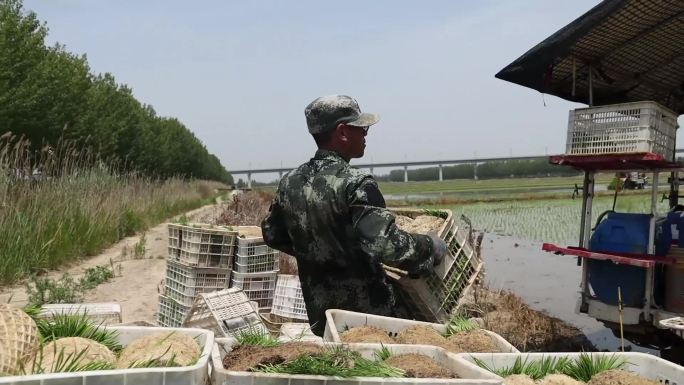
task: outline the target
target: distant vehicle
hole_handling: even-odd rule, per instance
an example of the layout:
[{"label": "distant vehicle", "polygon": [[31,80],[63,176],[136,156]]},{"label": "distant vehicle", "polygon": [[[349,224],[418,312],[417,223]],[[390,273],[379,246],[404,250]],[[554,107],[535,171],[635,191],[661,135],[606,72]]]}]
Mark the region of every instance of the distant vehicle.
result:
[{"label": "distant vehicle", "polygon": [[633,172],[631,172],[620,178],[624,189],[634,190],[637,189],[644,189],[648,182],[648,178],[645,173]]}]

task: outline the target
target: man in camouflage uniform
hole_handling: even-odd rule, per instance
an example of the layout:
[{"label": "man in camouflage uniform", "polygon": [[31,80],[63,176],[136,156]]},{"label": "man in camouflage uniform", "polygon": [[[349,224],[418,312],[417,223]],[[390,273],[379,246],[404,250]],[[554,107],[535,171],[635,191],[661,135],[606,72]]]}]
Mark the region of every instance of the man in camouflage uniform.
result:
[{"label": "man in camouflage uniform", "polygon": [[349,96],[335,95],[316,99],[306,107],[305,112],[308,128],[318,146],[318,150],[311,160],[286,174],[281,180],[269,213],[261,225],[265,242],[270,246],[296,257],[302,289],[310,324],[314,333],[322,337],[325,323],[325,310],[335,308],[391,316],[403,315],[397,308],[393,287],[388,282],[381,263],[406,270],[415,275],[425,274],[440,262],[446,251],[446,244],[434,234],[429,236],[407,233],[397,228],[394,217],[386,208],[384,199],[372,175],[349,165],[350,159],[363,156],[368,128],[380,120],[377,114],[361,113],[357,102]]}]

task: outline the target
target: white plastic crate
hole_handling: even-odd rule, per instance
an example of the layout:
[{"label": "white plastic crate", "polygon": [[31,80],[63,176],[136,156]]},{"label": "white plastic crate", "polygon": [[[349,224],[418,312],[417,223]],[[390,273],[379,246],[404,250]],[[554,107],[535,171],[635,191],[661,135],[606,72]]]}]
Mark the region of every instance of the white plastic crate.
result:
[{"label": "white plastic crate", "polygon": [[231,270],[222,268],[196,268],[172,262],[167,260],[167,265],[164,294],[185,306],[191,306],[195,297],[201,293],[211,292],[227,288],[229,284]]},{"label": "white plastic crate", "polygon": [[228,226],[216,226],[208,224],[198,223],[192,223],[185,225],[171,223],[168,225],[169,231],[169,238],[180,239],[196,243],[210,244],[215,245],[234,245],[236,237],[238,233],[238,229]]},{"label": "white plastic crate", "polygon": [[283,317],[300,320],[308,320],[307,313],[300,282],[298,276],[292,275],[286,275],[278,274],[271,313]]},{"label": "white plastic crate", "polygon": [[[646,378],[658,381],[664,384],[684,384],[684,367],[675,364],[649,354],[629,352],[627,353],[605,352],[594,352],[592,353],[585,353],[594,356],[615,356],[620,357],[629,363],[624,369],[630,372],[637,374]],[[480,368],[474,363],[474,359],[482,360],[488,367],[496,369],[513,366],[518,357],[527,362],[534,362],[540,360],[545,357],[567,357],[571,359],[577,358],[581,353],[502,353],[498,354],[484,353],[462,353],[455,355],[461,360],[471,367],[471,369]]]},{"label": "white plastic crate", "polygon": [[77,304],[46,304],[41,307],[40,318],[51,318],[55,315],[62,314],[85,314],[95,323],[106,325],[111,324],[117,324],[122,322],[121,307],[119,303],[81,303]]},{"label": "white plastic crate", "polygon": [[174,300],[163,295],[159,295],[159,305],[157,313],[157,325],[164,327],[181,327],[190,310],[190,306],[183,306]]},{"label": "white plastic crate", "polygon": [[329,376],[273,374],[268,373],[232,371],[224,369],[222,360],[237,342],[231,338],[217,338],[211,355],[212,365],[211,381],[213,385],[267,385],[318,384],[322,385],[345,384],[349,385],[394,384],[410,385],[422,384],[498,385],[502,383],[499,377],[481,368],[473,367],[441,348],[422,345],[398,345],[325,343],[326,346],[337,346],[344,345],[358,352],[364,357],[375,360],[375,353],[384,346],[394,355],[409,354],[420,354],[430,357],[438,363],[452,370],[460,378],[448,379],[408,378],[388,378],[366,377],[344,378]]},{"label": "white plastic crate", "polygon": [[277,276],[277,272],[249,273],[241,273],[233,271],[231,281],[231,287],[242,289],[251,300],[257,302],[261,312],[266,312],[271,310],[275,291]]},{"label": "white plastic crate", "polygon": [[266,245],[262,237],[240,238],[237,239],[237,248],[234,266],[234,270],[241,273],[252,273],[274,271],[279,270],[279,260],[280,252]]},{"label": "white plastic crate", "polygon": [[29,385],[120,385],[143,384],[172,385],[205,385],[209,382],[208,366],[214,345],[214,334],[208,330],[180,328],[142,327],[128,326],[109,326],[106,330],[113,330],[118,332],[118,341],[124,346],[141,337],[162,332],[173,332],[189,335],[197,341],[201,349],[200,357],[194,365],[182,367],[123,369],[46,374],[0,377],[0,384]]},{"label": "white plastic crate", "polygon": [[589,155],[650,152],[661,155],[667,160],[671,160],[674,153],[677,122],[677,114],[653,101],[638,102],[618,104],[570,110],[566,148],[566,154],[573,155]]},{"label": "white plastic crate", "polygon": [[[445,321],[460,305],[465,295],[472,286],[480,273],[483,264],[479,255],[475,251],[469,233],[461,222],[453,219],[451,210],[439,210],[446,213],[446,219],[437,234],[448,244],[448,251],[442,263],[434,268],[433,272],[426,277],[418,279],[409,278],[407,273],[397,269],[387,268],[388,274],[399,286],[398,294],[407,306],[413,317],[425,321]],[[391,209],[392,213],[413,217],[426,214],[423,210],[413,209]]]},{"label": "white plastic crate", "polygon": [[230,253],[220,254],[201,252],[193,252],[180,248],[169,247],[168,257],[168,261],[196,268],[218,268],[231,269],[232,265],[233,257]]},{"label": "white plastic crate", "polygon": [[187,225],[173,224],[168,224],[169,236],[169,259],[175,262],[184,264],[188,266],[197,267],[230,268],[234,251],[235,241],[238,232],[236,228],[230,227],[214,226],[206,224],[191,224]]},{"label": "white plastic crate", "polygon": [[308,342],[321,342],[324,340],[322,338],[313,334],[311,327],[308,323],[285,323],[281,326],[279,334],[278,341],[283,342],[295,341]]},{"label": "white plastic crate", "polygon": [[[349,328],[360,326],[374,326],[383,330],[387,331],[389,335],[393,337],[403,330],[413,326],[424,326],[432,328],[442,334],[446,333],[446,326],[442,324],[431,323],[402,319],[335,309],[330,309],[326,311],[326,325],[324,333],[324,341],[342,342],[339,334]],[[519,351],[515,347],[502,337],[496,333],[484,330],[495,342],[500,351],[504,353],[518,353]]]},{"label": "white plastic crate", "polygon": [[258,313],[258,307],[255,303],[251,302],[244,292],[239,289],[232,288],[210,293],[206,293],[198,296],[183,323],[184,326],[211,330],[218,336],[226,337],[247,329],[267,331]]}]

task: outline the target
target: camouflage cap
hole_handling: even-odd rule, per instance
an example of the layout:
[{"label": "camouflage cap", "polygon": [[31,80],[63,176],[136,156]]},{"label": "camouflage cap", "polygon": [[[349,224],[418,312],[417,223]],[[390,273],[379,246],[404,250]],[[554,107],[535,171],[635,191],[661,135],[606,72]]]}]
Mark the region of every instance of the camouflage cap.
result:
[{"label": "camouflage cap", "polygon": [[346,95],[332,95],[317,98],[306,107],[305,113],[308,129],[311,134],[316,134],[328,131],[333,129],[340,123],[344,123],[351,126],[362,127],[367,127],[379,122],[379,115],[375,114],[361,112],[356,100]]}]

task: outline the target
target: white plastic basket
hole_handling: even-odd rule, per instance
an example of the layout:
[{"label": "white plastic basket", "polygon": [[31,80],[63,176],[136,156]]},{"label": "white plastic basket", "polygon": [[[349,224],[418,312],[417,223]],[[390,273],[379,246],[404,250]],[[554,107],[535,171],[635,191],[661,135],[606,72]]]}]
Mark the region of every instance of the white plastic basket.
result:
[{"label": "white plastic basket", "polygon": [[190,225],[168,224],[169,236],[169,260],[178,263],[194,267],[217,268],[231,268],[232,257],[234,252],[235,240],[238,233],[237,230],[231,227],[220,227],[204,224],[192,224]]},{"label": "white plastic basket", "polygon": [[298,276],[292,275],[285,275],[281,274],[277,276],[277,281],[273,301],[273,306],[270,313],[283,317],[300,320],[308,320],[306,308],[300,282]]},{"label": "white plastic basket", "polygon": [[46,304],[41,307],[40,318],[51,318],[59,314],[85,314],[94,322],[98,324],[102,323],[104,325],[122,323],[121,306],[117,303],[80,303],[78,304]]},{"label": "white plastic basket", "polygon": [[185,306],[191,306],[195,297],[199,294],[228,288],[231,271],[230,269],[218,268],[198,268],[190,267],[185,265],[167,261],[167,265],[164,294],[170,298]]},{"label": "white plastic basket", "polygon": [[241,273],[252,273],[274,271],[278,270],[279,266],[279,258],[280,252],[266,245],[262,237],[255,237],[251,238],[237,238],[237,248],[234,266],[234,270]]},{"label": "white plastic basket", "polygon": [[[356,384],[360,385],[369,384],[443,384],[478,385],[500,385],[501,381],[498,376],[493,375],[485,370],[471,366],[440,348],[422,345],[391,345],[369,344],[346,344],[350,348],[358,352],[363,356],[370,359],[375,359],[374,354],[384,346],[394,355],[415,353],[427,356],[456,373],[461,378],[451,379],[404,378],[377,378],[369,377],[343,378],[328,376],[272,374],[268,373],[231,371],[223,368],[223,359],[236,343],[234,339],[228,338],[217,338],[212,353],[212,368],[211,379],[213,385],[252,385],[329,384]],[[344,345],[335,343],[326,343],[327,346]]]},{"label": "white plastic basket", "polygon": [[232,271],[231,287],[242,289],[251,300],[258,303],[260,311],[265,312],[270,311],[273,301],[275,291],[277,276],[277,272],[249,273],[241,273]]},{"label": "white plastic basket", "polygon": [[243,291],[233,288],[210,293],[201,294],[195,301],[183,323],[184,326],[211,330],[218,336],[226,337],[247,329],[267,331],[258,313],[258,306],[252,303]]},{"label": "white plastic basket", "polygon": [[677,123],[677,114],[653,101],[645,101],[584,108],[571,110],[569,114],[566,154],[573,155],[588,155],[649,152],[661,155],[667,160],[671,160],[674,154]]},{"label": "white plastic basket", "polygon": [[[627,353],[603,352],[596,352],[592,353],[585,353],[594,356],[615,356],[620,357],[629,363],[624,369],[628,371],[650,379],[658,381],[664,384],[684,384],[684,367],[675,364],[649,354],[629,352]],[[497,354],[484,353],[462,353],[455,355],[462,360],[473,369],[478,367],[475,363],[475,359],[479,359],[489,367],[497,369],[512,366],[518,358],[529,363],[540,360],[545,357],[567,357],[571,359],[577,358],[581,353],[504,353]]]},{"label": "white plastic basket", "polygon": [[283,323],[280,329],[278,340],[281,342],[297,341],[308,342],[321,342],[324,340],[322,338],[313,334],[311,327],[308,323]]},{"label": "white plastic basket", "polygon": [[159,295],[159,305],[157,313],[157,325],[164,327],[181,327],[184,321],[190,310],[190,306],[183,306],[174,300],[163,295]]},{"label": "white plastic basket", "polygon": [[[390,336],[394,337],[401,331],[412,326],[424,326],[432,328],[442,334],[446,333],[446,326],[442,324],[430,323],[382,316],[335,309],[330,309],[326,311],[326,325],[324,333],[324,341],[342,342],[339,334],[347,329],[359,326],[374,326],[383,330],[387,331]],[[517,353],[520,351],[498,334],[490,331],[485,330],[495,343],[501,352],[510,353]]]},{"label": "white plastic basket", "polygon": [[190,242],[217,245],[234,245],[238,232],[236,228],[225,226],[216,226],[208,224],[198,223],[192,223],[185,225],[169,223],[168,227],[169,231],[169,238],[182,239]]},{"label": "white plastic basket", "polygon": [[[396,269],[387,268],[389,276],[397,282],[399,287],[398,295],[402,297],[412,316],[423,321],[445,321],[461,304],[462,300],[476,280],[482,269],[482,262],[480,256],[475,252],[469,232],[461,222],[454,221],[452,211],[444,209],[446,216],[445,222],[438,231],[438,235],[447,243],[448,251],[442,263],[434,268],[434,271],[425,278],[415,279],[408,277],[407,273]],[[424,210],[412,209],[391,209],[393,213],[413,217],[424,214]]]},{"label": "white plastic basket", "polygon": [[208,383],[208,363],[214,347],[214,334],[208,330],[180,328],[142,327],[128,326],[108,326],[106,330],[114,330],[118,332],[118,340],[124,346],[136,339],[144,336],[164,332],[174,332],[188,335],[195,339],[201,347],[200,357],[194,365],[182,367],[124,369],[93,371],[0,377],[0,384],[29,385],[120,385],[143,384],[174,385],[204,385]]}]

